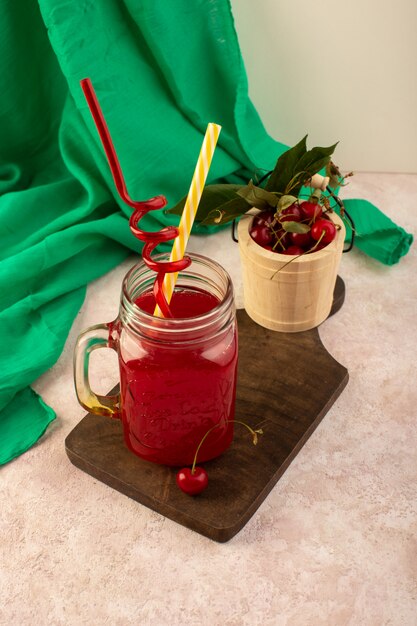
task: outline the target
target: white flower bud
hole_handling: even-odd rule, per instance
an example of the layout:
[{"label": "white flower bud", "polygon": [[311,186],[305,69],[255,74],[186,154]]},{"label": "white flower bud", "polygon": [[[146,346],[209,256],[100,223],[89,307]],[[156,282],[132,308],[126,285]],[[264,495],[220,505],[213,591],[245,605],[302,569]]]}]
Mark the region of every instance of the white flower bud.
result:
[{"label": "white flower bud", "polygon": [[326,188],[330,181],[330,177],[324,177],[320,174],[316,174],[312,176],[312,178],[308,181],[307,185],[319,190],[325,191]]}]

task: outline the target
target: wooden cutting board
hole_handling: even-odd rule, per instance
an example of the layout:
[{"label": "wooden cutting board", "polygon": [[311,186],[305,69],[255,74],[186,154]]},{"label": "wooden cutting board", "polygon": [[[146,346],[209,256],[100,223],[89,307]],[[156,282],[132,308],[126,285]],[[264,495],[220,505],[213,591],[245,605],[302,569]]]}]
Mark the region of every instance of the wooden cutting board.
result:
[{"label": "wooden cutting board", "polygon": [[[239,425],[235,425],[235,437],[229,450],[219,458],[203,464],[209,475],[209,486],[200,496],[190,497],[180,491],[175,482],[176,470],[141,460],[124,446],[120,421],[87,414],[65,439],[66,451],[71,462],[84,471],[131,498],[173,520],[216,541],[225,542],[232,538],[249,520],[285,471],[342,391],[348,380],[348,370],[332,358],[321,342],[317,328],[300,333],[280,333],[268,330],[254,323],[242,309],[237,312],[239,332],[239,365],[235,419],[245,421],[254,428],[262,428],[264,432],[255,448],[247,430]],[[343,304],[345,289],[343,281],[338,277],[331,314],[335,313]]]}]

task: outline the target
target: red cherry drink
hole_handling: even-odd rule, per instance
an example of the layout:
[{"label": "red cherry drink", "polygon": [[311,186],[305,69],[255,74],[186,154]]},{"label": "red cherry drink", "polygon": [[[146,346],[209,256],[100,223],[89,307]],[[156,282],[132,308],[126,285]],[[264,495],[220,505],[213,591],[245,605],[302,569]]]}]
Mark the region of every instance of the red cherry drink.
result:
[{"label": "red cherry drink", "polygon": [[[235,325],[229,325],[196,341],[190,334],[190,341],[171,341],[165,337],[163,341],[146,337],[140,340],[121,334],[119,353],[121,388],[121,414],[126,445],[135,454],[150,461],[173,466],[191,464],[198,445],[209,429],[218,424],[202,445],[197,460],[201,462],[216,457],[229,447],[233,437],[233,424],[229,423],[234,417],[236,368],[237,364],[237,335]],[[202,289],[177,287],[171,300],[170,307],[174,319],[195,318],[208,314],[219,305],[219,300],[213,295]],[[135,301],[136,306],[152,316],[155,306],[154,294],[149,290],[140,295]]]}]

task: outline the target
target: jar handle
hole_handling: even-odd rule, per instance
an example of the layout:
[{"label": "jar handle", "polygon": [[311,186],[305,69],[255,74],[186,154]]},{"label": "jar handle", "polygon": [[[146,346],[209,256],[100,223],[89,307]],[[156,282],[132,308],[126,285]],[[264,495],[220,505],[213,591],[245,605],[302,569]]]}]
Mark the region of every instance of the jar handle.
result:
[{"label": "jar handle", "polygon": [[114,323],[105,323],[92,326],[79,335],[76,343],[74,355],[74,379],[76,392],[79,403],[87,410],[91,413],[120,419],[120,394],[103,396],[94,393],[91,389],[89,379],[89,359],[92,351],[99,348],[110,348],[117,351],[117,348],[110,336],[111,328],[114,327]]}]

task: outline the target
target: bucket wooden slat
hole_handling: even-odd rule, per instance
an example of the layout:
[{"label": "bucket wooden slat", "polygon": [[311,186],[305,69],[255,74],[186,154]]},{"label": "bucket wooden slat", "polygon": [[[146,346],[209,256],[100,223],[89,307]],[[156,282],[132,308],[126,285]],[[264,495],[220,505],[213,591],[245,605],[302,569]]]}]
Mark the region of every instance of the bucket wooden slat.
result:
[{"label": "bucket wooden slat", "polygon": [[313,253],[303,255],[290,261],[291,257],[266,250],[254,242],[249,233],[253,217],[259,211],[255,209],[250,212],[252,217],[240,219],[238,229],[239,247],[242,267],[245,310],[255,322],[269,329],[284,332],[300,332],[316,327],[328,317],[332,304],[333,293],[345,238],[345,228],[342,220],[335,212],[330,217],[339,228],[335,240],[323,249]]}]

